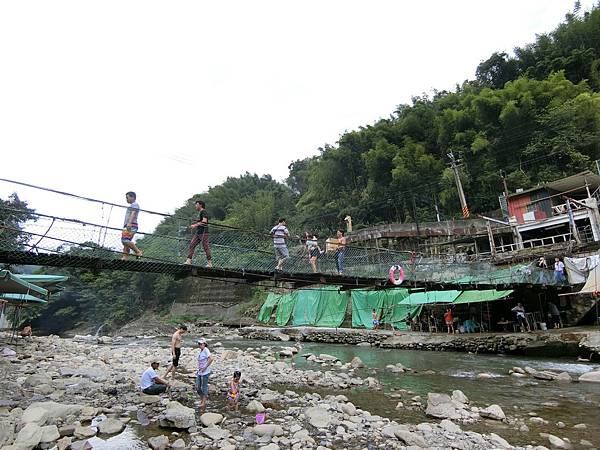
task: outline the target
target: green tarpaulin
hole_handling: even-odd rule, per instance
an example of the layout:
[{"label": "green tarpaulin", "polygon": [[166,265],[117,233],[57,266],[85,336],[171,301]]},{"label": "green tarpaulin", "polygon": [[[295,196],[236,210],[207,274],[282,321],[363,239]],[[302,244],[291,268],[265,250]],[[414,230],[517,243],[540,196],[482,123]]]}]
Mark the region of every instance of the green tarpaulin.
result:
[{"label": "green tarpaulin", "polygon": [[258,316],[258,320],[264,323],[268,323],[271,318],[271,316],[275,307],[279,301],[282,295],[273,293],[269,293],[263,305],[262,306]]},{"label": "green tarpaulin", "polygon": [[292,315],[296,301],[296,291],[289,294],[282,295],[279,300],[276,311],[276,322],[278,326],[286,326],[290,319]]},{"label": "green tarpaulin", "polygon": [[493,301],[502,299],[508,296],[514,292],[511,290],[502,290],[504,291],[488,290],[479,291],[473,290],[464,291],[455,299],[453,303],[456,304],[475,303],[480,302]]},{"label": "green tarpaulin", "polygon": [[293,326],[309,325],[328,327],[337,327],[342,324],[346,311],[349,295],[344,292],[339,292],[338,287],[327,289],[304,289],[295,291],[296,297],[293,313]]},{"label": "green tarpaulin", "polygon": [[460,295],[462,291],[447,290],[449,291],[434,291],[418,292],[412,293],[401,302],[401,304],[411,306],[441,303],[453,303],[456,298]]},{"label": "green tarpaulin", "polygon": [[404,321],[409,313],[413,316],[419,313],[421,308],[420,306],[402,305],[402,303],[408,296],[408,290],[398,288],[378,291],[368,290],[352,290],[352,327],[358,327],[373,328],[372,310],[375,309],[382,324],[392,324],[395,328],[404,329]]}]

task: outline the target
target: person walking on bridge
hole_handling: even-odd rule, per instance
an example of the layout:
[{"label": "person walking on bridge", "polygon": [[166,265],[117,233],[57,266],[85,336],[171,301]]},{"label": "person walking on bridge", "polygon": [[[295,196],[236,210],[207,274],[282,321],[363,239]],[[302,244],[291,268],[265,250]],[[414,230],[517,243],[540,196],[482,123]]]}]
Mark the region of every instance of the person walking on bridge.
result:
[{"label": "person walking on bridge", "polygon": [[126,192],[126,200],[129,206],[126,211],[121,240],[123,245],[123,253],[122,260],[127,260],[132,249],[137,258],[138,257],[142,256],[143,251],[137,247],[133,240],[133,238],[138,229],[138,223],[137,221],[140,209],[139,205],[136,201],[136,193],[132,191]]},{"label": "person walking on bridge", "polygon": [[209,217],[206,208],[205,201],[197,200],[194,205],[196,210],[199,213],[197,221],[189,226],[190,229],[196,229],[192,238],[189,244],[187,258],[185,264],[192,265],[192,260],[196,246],[200,243],[202,243],[204,251],[206,255],[207,261],[206,267],[212,267],[212,253],[209,245],[208,222]]},{"label": "person walking on bridge", "polygon": [[286,218],[280,218],[277,225],[276,225],[269,231],[273,238],[273,245],[275,250],[276,256],[278,262],[275,271],[282,271],[283,265],[289,257],[289,252],[286,244],[286,240],[289,236],[289,232],[286,226]]}]

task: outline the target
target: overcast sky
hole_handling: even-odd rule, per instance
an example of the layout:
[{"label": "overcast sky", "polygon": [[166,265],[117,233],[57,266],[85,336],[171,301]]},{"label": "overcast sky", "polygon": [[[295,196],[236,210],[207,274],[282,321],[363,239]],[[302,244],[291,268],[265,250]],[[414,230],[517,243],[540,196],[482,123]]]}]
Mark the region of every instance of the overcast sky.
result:
[{"label": "overcast sky", "polygon": [[[573,5],[573,0],[441,1],[246,1],[43,1],[0,1],[0,176],[119,203],[124,202],[124,191],[135,190],[143,209],[171,212],[191,196],[246,171],[285,179],[290,161],[313,155],[326,143],[334,144],[341,133],[389,116],[398,104],[410,102],[412,95],[451,88],[466,79],[473,79],[477,64],[496,51],[506,51],[534,40],[536,35],[553,29]],[[46,195],[0,182],[0,199],[15,191],[40,212],[97,221],[103,220],[101,208]],[[141,230],[151,231],[158,219],[141,218]],[[582,1],[585,10],[595,2]]]}]

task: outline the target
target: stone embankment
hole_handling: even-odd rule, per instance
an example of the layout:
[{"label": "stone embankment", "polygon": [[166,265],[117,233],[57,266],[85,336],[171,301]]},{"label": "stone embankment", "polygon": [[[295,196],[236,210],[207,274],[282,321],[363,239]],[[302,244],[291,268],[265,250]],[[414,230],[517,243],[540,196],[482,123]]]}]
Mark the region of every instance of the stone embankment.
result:
[{"label": "stone embankment", "polygon": [[[371,413],[356,406],[343,394],[351,389],[380,390],[381,386],[375,377],[361,378],[356,371],[365,365],[357,358],[345,364],[330,355],[322,354],[308,359],[315,362],[312,370],[297,370],[289,356],[298,352],[296,347],[264,346],[244,349],[226,348],[215,340],[209,341],[214,357],[208,412],[198,412],[194,384],[194,371],[197,349],[184,347],[177,379],[167,395],[155,396],[141,394],[137,387],[140,375],[151,359],[168,360],[168,349],[157,346],[117,345],[108,339],[92,341],[67,339],[50,336],[22,340],[16,352],[4,346],[0,359],[0,449],[7,450],[110,448],[191,449],[261,450],[342,448],[349,449],[377,448],[384,449],[459,448],[464,450],[525,448],[543,450],[543,446],[514,447],[502,437],[492,432],[480,433],[462,430],[463,425],[479,421],[491,421],[503,424],[500,428],[487,427],[507,435],[522,424],[504,413],[499,405],[472,405],[462,392],[454,390],[453,395],[429,393],[426,407],[413,398],[433,421],[416,424],[400,423]],[[242,370],[241,412],[227,411],[224,390],[233,370]],[[266,412],[265,424],[255,424],[255,413]],[[322,394],[309,393],[312,386],[319,387]]]},{"label": "stone embankment", "polygon": [[254,326],[240,329],[239,334],[245,338],[266,340],[285,341],[290,340],[312,342],[379,346],[384,348],[410,349],[436,351],[452,351],[478,353],[493,353],[520,354],[534,356],[571,356],[596,354],[600,356],[600,331],[554,330],[547,332],[519,333],[484,333],[462,334],[407,332],[380,330],[303,327],[292,327],[278,328]]}]

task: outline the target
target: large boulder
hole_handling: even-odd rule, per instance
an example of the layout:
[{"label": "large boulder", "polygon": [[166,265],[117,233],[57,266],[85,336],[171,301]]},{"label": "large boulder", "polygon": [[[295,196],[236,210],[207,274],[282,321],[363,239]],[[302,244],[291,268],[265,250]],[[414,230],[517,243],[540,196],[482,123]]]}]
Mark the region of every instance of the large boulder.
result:
[{"label": "large boulder", "polygon": [[19,432],[15,441],[14,446],[20,449],[32,449],[36,447],[41,441],[43,434],[43,430],[38,424],[34,423],[27,423]]},{"label": "large boulder", "polygon": [[319,407],[308,407],[304,412],[310,424],[317,428],[328,428],[331,422],[332,418],[330,413],[326,409]]},{"label": "large boulder", "polygon": [[460,419],[461,415],[458,411],[455,404],[447,394],[433,393],[429,393],[427,402],[426,415],[432,417],[442,419]]},{"label": "large boulder", "polygon": [[185,429],[196,426],[195,412],[194,409],[186,407],[175,401],[170,401],[167,405],[167,409],[162,414],[158,416],[160,426],[174,428]]},{"label": "large boulder", "polygon": [[216,425],[222,422],[224,418],[222,414],[208,412],[203,414],[200,417],[200,422],[201,422],[203,426],[208,427]]},{"label": "large boulder", "polygon": [[600,382],[600,370],[594,370],[596,371],[591,371],[583,374],[579,377],[579,381],[586,382]]},{"label": "large boulder", "polygon": [[57,419],[62,419],[68,416],[77,415],[82,411],[83,407],[78,405],[61,404],[53,402],[37,402],[31,404],[23,413],[21,421],[25,423],[35,423],[41,426],[49,422],[53,422]]},{"label": "large boulder", "polygon": [[489,418],[495,420],[505,420],[506,416],[500,406],[494,404],[486,408],[479,411],[480,416],[485,418]]}]

